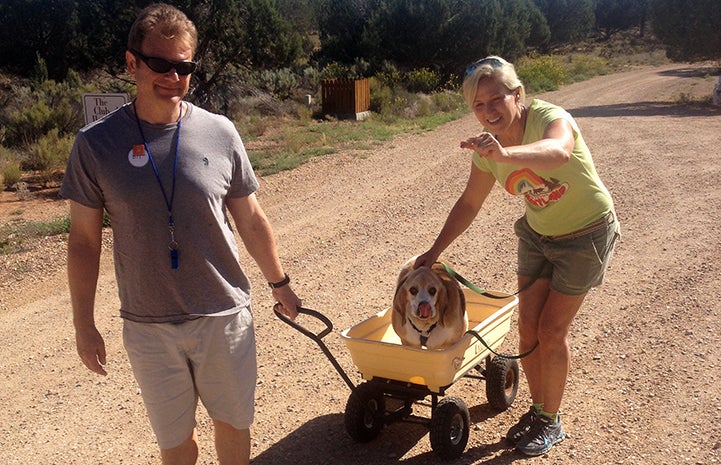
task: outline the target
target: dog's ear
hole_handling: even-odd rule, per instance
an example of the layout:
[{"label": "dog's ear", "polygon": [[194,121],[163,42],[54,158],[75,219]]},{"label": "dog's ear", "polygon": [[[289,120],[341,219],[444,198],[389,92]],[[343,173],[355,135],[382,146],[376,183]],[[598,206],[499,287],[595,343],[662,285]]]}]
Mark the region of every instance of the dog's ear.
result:
[{"label": "dog's ear", "polygon": [[406,315],[407,293],[405,285],[413,269],[413,264],[416,260],[414,259],[405,263],[398,276],[396,288],[393,300],[393,311],[398,313],[401,317],[404,325],[406,321]]},{"label": "dog's ear", "polygon": [[393,312],[397,312],[401,316],[403,325],[406,321],[407,292],[404,286],[410,275],[414,270],[415,261],[417,257],[413,257],[405,262],[398,276],[396,288],[393,300]]},{"label": "dog's ear", "polygon": [[444,288],[442,293],[439,293],[439,300],[437,304],[442,305],[443,311],[441,317],[442,324],[446,324],[446,319],[454,318],[450,315],[455,312],[462,316],[463,309],[465,308],[465,297],[456,279],[450,275],[442,264],[436,262],[432,268],[439,278],[442,283]]},{"label": "dog's ear", "polygon": [[398,276],[397,281],[397,288],[407,279],[409,274],[414,270],[415,257],[406,262],[401,269]]},{"label": "dog's ear", "polygon": [[395,293],[393,300],[392,308],[393,312],[398,314],[401,318],[402,324],[406,324],[406,315],[407,293],[404,287],[405,280],[399,281]]},{"label": "dog's ear", "polygon": [[450,298],[449,288],[446,282],[442,279],[440,279],[441,287],[437,289],[436,298],[436,307],[439,313],[439,321],[442,326],[444,326],[448,323],[446,320],[451,318],[450,314],[452,309],[452,302]]}]

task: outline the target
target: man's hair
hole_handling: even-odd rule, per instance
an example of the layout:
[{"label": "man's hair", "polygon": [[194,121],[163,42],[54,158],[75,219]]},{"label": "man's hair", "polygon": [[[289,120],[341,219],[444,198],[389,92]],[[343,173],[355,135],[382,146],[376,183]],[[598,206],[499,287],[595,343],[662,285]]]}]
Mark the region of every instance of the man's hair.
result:
[{"label": "man's hair", "polygon": [[195,26],[191,20],[181,11],[175,7],[167,4],[159,3],[155,3],[150,5],[141,11],[132,26],[129,34],[128,43],[128,49],[133,50],[141,51],[141,47],[145,38],[152,34],[157,34],[166,39],[178,38],[186,40],[194,53],[197,47],[197,31]]}]

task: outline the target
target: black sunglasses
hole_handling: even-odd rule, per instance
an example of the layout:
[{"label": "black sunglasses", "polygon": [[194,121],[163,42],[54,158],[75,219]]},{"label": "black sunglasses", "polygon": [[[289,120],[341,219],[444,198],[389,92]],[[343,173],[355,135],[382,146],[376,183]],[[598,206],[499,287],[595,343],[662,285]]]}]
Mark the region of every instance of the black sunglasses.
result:
[{"label": "black sunglasses", "polygon": [[465,73],[467,75],[471,74],[474,70],[480,66],[485,65],[489,65],[493,68],[499,68],[503,66],[503,63],[498,59],[493,57],[481,59],[475,62],[467,67]]},{"label": "black sunglasses", "polygon": [[154,72],[162,74],[167,73],[174,68],[178,75],[183,76],[189,75],[195,71],[197,67],[197,63],[192,61],[175,62],[166,60],[162,58],[145,56],[136,50],[130,49],[130,52],[135,56],[140,59]]}]

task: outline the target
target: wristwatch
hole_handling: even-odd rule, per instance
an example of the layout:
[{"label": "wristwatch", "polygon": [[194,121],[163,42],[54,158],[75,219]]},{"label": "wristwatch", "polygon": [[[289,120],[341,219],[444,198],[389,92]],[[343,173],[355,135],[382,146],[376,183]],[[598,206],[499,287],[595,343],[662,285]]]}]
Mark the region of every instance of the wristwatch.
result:
[{"label": "wristwatch", "polygon": [[275,289],[282,287],[290,283],[290,278],[288,274],[286,272],[284,279],[280,281],[274,283],[272,282],[268,282],[269,287]]}]

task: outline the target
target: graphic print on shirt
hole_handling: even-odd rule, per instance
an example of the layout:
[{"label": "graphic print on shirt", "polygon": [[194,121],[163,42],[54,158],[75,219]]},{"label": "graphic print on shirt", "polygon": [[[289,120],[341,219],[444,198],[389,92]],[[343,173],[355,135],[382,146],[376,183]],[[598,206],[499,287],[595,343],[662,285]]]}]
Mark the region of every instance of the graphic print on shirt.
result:
[{"label": "graphic print on shirt", "polygon": [[528,168],[524,168],[510,173],[505,182],[505,188],[511,195],[524,195],[529,204],[539,207],[544,207],[549,204],[558,201],[565,195],[569,188],[568,184],[560,181],[554,178],[544,179]]},{"label": "graphic print on shirt", "polygon": [[144,144],[139,144],[137,145],[133,145],[131,149],[128,154],[128,159],[131,164],[135,167],[143,167],[148,163],[149,159]]}]

